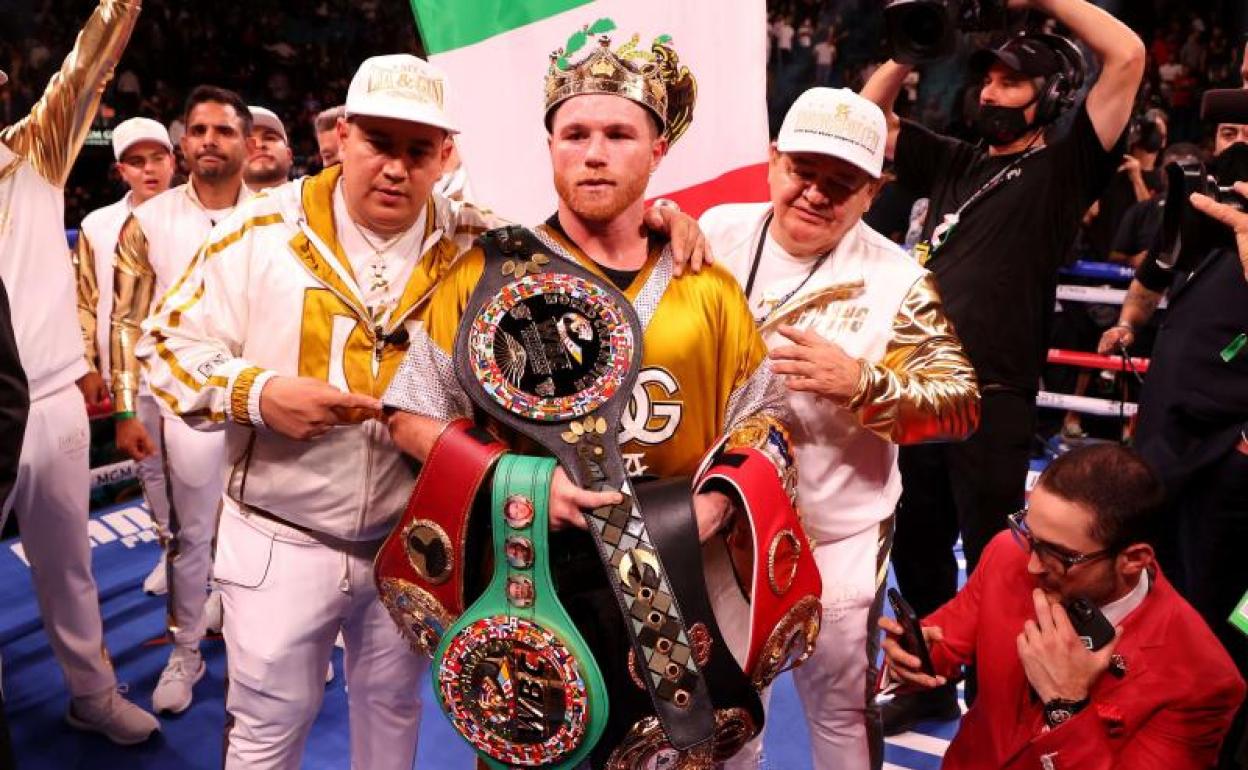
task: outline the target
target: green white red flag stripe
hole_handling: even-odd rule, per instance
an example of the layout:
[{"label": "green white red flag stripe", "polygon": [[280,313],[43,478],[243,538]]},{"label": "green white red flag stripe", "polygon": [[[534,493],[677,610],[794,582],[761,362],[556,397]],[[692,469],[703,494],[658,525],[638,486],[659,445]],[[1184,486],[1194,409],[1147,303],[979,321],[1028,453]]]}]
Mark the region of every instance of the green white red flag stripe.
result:
[{"label": "green white red flag stripe", "polygon": [[[610,33],[615,48],[637,33],[643,50],[659,35],[669,35],[682,63],[690,68],[698,84],[698,98],[691,127],[669,152],[651,181],[647,196],[672,198],[694,216],[715,203],[766,199],[767,142],[765,0],[432,0],[411,0],[428,58],[448,74],[447,109],[462,131],[457,141],[470,178],[475,202],[519,223],[536,224],[555,210],[555,200],[543,119],[543,84],[552,51],[562,47],[573,33],[601,19],[610,19],[617,28]],[[591,41],[571,58],[578,60],[590,50]]]}]

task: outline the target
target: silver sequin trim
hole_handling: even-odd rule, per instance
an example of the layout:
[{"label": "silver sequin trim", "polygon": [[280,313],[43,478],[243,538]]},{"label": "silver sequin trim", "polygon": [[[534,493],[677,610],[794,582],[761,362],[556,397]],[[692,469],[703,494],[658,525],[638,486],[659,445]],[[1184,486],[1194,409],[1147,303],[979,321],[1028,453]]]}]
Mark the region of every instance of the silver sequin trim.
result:
[{"label": "silver sequin trim", "polygon": [[672,279],[673,268],[670,246],[665,246],[651,274],[633,304],[638,314],[644,333],[656,311],[661,299]]},{"label": "silver sequin trim", "polygon": [[785,424],[794,424],[794,419],[787,398],[782,377],[774,372],[768,359],[764,359],[752,375],[730,395],[726,412],[725,425],[720,427],[725,435],[731,432],[731,428],[744,419],[760,414],[769,414]]},{"label": "silver sequin trim", "polygon": [[456,379],[452,359],[430,339],[421,325],[412,336],[408,352],[386,391],[382,399],[384,405],[437,419],[451,420],[472,415],[471,403]]},{"label": "silver sequin trim", "polygon": [[[652,272],[633,304],[640,320],[643,333],[647,330],[662,297],[672,279],[672,260],[670,246],[664,247]],[[579,264],[578,260],[542,229],[540,228],[532,231],[536,236],[551,252],[567,261]]]}]

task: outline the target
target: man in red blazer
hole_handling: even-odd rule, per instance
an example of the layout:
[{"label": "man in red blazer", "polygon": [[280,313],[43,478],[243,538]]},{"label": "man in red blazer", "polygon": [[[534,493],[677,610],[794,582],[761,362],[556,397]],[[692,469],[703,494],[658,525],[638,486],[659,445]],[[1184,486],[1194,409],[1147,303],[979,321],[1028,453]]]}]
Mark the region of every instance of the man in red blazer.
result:
[{"label": "man in red blazer", "polygon": [[[1194,609],[1178,595],[1156,566],[1151,540],[1153,515],[1161,500],[1161,483],[1133,451],[1104,443],[1075,450],[1053,462],[1041,478],[1027,508],[1011,516],[1010,530],[993,538],[970,581],[956,597],[922,621],[936,676],[922,674],[918,659],[903,650],[898,623],[882,618],[889,676],[911,688],[934,688],[959,675],[962,666],[974,663],[978,671],[979,693],[951,744],[942,766],[959,770],[1006,768],[1013,770],[1179,770],[1211,767],[1246,687],[1226,652]],[[1061,604],[1079,595],[1092,601],[1116,628],[1116,638],[1094,654],[1083,646]]]}]

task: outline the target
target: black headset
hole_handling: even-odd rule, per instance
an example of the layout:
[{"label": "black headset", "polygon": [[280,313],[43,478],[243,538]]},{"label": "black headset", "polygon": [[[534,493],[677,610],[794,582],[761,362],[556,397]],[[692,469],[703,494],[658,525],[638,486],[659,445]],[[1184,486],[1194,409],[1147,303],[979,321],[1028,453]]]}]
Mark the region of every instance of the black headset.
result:
[{"label": "black headset", "polygon": [[1020,36],[1039,42],[1054,52],[1062,62],[1062,70],[1047,77],[1040,88],[1036,105],[1035,126],[1047,125],[1058,119],[1061,114],[1073,106],[1086,78],[1087,67],[1084,53],[1069,39],[1058,34],[1027,32]]}]

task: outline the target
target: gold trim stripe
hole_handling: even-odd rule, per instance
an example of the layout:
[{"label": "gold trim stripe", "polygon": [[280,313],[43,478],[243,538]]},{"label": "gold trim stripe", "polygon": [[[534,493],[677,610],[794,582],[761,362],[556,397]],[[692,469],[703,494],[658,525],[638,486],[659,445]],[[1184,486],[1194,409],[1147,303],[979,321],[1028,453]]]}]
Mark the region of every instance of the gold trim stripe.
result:
[{"label": "gold trim stripe", "polygon": [[[280,212],[249,218],[240,228],[226,235],[215,241],[202,246],[190,263],[188,267],[162,298],[158,307],[158,313],[175,293],[179,291],[188,278],[202,262],[240,240],[250,229],[280,223],[282,219]],[[185,305],[179,309],[184,310],[192,304],[202,292],[202,285],[200,291]]]},{"label": "gold trim stripe", "polygon": [[249,402],[251,390],[257,377],[264,372],[263,368],[253,366],[245,369],[235,377],[230,396],[230,409],[233,421],[243,425],[251,426],[249,407]]},{"label": "gold trim stripe", "polygon": [[201,409],[187,412],[181,410],[175,396],[149,383],[149,390],[157,397],[164,401],[174,413],[184,420],[193,419],[205,419],[211,422],[226,422],[226,417],[225,413],[215,412],[208,409]]},{"label": "gold trim stripe", "polygon": [[228,379],[217,375],[213,375],[202,382],[196,380],[194,376],[181,365],[173,351],[166,345],[167,337],[161,332],[153,330],[152,335],[156,342],[155,346],[158,356],[168,365],[171,372],[178,381],[190,388],[196,393],[200,392],[205,385],[216,387],[228,387]]}]

